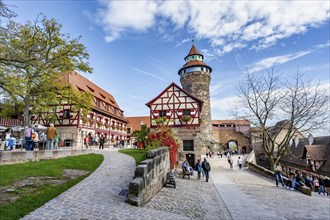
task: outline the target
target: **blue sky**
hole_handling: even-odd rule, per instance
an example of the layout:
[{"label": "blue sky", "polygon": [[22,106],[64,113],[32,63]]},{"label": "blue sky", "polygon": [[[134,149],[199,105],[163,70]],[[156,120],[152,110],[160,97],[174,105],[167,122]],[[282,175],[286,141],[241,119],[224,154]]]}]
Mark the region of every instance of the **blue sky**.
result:
[{"label": "blue sky", "polygon": [[236,99],[237,93],[234,87],[247,68],[251,71],[259,71],[276,64],[282,73],[293,73],[298,69],[306,72],[307,76],[314,80],[319,80],[323,86],[329,89],[329,7],[329,1],[208,1],[94,1],[90,0],[52,1],[47,0],[43,1],[5,1],[6,4],[15,6],[14,11],[19,15],[14,19],[20,22],[35,19],[39,13],[43,13],[49,18],[54,18],[63,25],[63,33],[68,33],[73,37],[82,36],[81,42],[86,46],[90,56],[90,64],[94,70],[93,74],[82,74],[99,86],[113,95],[124,112],[125,116],[140,116],[149,114],[149,109],[144,105],[156,96],[172,82],[181,85],[177,72],[184,64],[184,58],[190,50],[192,44],[191,39],[195,39],[195,45],[204,55],[206,63],[213,68],[210,90],[212,114],[212,119],[228,119],[232,116],[228,110]]}]

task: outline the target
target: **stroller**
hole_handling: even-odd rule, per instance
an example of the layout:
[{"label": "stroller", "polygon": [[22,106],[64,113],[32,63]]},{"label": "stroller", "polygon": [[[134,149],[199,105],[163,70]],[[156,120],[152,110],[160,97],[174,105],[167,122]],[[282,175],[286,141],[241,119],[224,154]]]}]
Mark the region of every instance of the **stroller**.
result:
[{"label": "stroller", "polygon": [[175,186],[173,187],[176,188],[176,184],[175,175],[176,175],[175,171],[171,170],[170,169],[167,173],[166,178],[164,185],[165,186],[168,184]]}]

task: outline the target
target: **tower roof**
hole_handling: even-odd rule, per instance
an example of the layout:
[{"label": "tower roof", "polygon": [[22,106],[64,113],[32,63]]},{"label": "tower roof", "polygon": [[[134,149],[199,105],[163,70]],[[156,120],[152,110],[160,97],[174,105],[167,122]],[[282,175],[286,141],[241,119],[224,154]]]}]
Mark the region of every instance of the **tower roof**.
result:
[{"label": "tower roof", "polygon": [[195,55],[199,55],[203,57],[204,58],[202,54],[198,51],[194,44],[193,44],[188,54],[185,58],[185,60],[188,56]]}]

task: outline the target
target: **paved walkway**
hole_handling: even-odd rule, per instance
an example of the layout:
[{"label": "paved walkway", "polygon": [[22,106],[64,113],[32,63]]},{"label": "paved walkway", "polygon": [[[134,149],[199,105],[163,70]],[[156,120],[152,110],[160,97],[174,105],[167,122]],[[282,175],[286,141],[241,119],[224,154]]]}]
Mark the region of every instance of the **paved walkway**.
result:
[{"label": "paved walkway", "polygon": [[298,191],[291,191],[275,186],[275,181],[257,174],[244,167],[241,171],[237,165],[237,156],[233,156],[234,164],[234,169],[231,170],[225,157],[219,158],[209,159],[212,167],[213,167],[211,177],[218,191],[221,198],[226,205],[233,219],[291,219],[330,219],[330,200],[328,195],[328,197],[314,193],[311,197],[303,194]]},{"label": "paved walkway", "polygon": [[187,217],[179,215],[146,208],[138,208],[125,203],[126,197],[118,194],[123,190],[128,188],[128,184],[133,178],[135,167],[135,163],[134,159],[126,155],[119,153],[115,150],[99,152],[104,155],[104,161],[98,169],[82,181],[62,194],[26,216],[22,219],[41,220],[72,220],[76,220],[117,219],[188,219]]},{"label": "paved walkway", "polygon": [[134,160],[112,148],[104,151],[95,151],[103,154],[105,158],[100,167],[88,177],[78,184],[22,219],[77,219],[81,220],[90,219],[195,219],[254,219],[315,219],[326,220],[330,219],[330,201],[329,197],[314,194],[310,197],[296,191],[290,191],[275,187],[275,183],[271,180],[251,172],[245,168],[240,171],[236,165],[231,171],[225,158],[219,158],[209,159],[212,167],[211,178],[207,184],[204,180],[197,180],[195,175],[189,180],[177,175],[177,188],[165,187],[144,207],[139,208],[126,204],[124,196],[119,195],[122,189],[126,189],[134,174],[135,164]]}]

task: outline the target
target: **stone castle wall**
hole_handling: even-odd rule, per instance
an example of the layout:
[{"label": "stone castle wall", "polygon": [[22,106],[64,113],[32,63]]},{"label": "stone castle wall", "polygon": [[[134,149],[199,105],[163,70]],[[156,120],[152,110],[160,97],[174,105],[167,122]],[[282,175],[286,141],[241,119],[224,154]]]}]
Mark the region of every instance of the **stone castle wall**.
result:
[{"label": "stone castle wall", "polygon": [[51,150],[29,151],[1,151],[0,154],[0,163],[1,165],[8,164],[12,164],[26,162],[36,161],[50,159],[54,159],[66,157],[70,156],[74,156],[84,154],[90,153],[93,151],[86,149],[63,149],[59,150]]},{"label": "stone castle wall", "polygon": [[[197,159],[201,159],[201,154],[204,153],[203,142],[202,144],[201,137],[200,128],[198,127],[179,127],[175,128],[174,126],[173,130],[175,134],[178,139],[179,145],[178,154],[179,152],[178,159],[178,167],[187,159],[186,156],[188,154],[193,154],[195,159],[195,164],[197,160]],[[194,144],[194,151],[183,151],[183,140],[193,140]]]},{"label": "stone castle wall", "polygon": [[126,202],[132,205],[138,206],[142,206],[148,202],[151,198],[159,192],[166,180],[166,175],[170,168],[169,150],[168,147],[162,147],[155,150],[147,151],[147,159],[143,161],[136,167],[134,179],[129,183],[129,188],[128,197]]},{"label": "stone castle wall", "polygon": [[211,116],[210,97],[210,93],[209,89],[211,78],[210,73],[206,72],[198,71],[196,72],[192,72],[182,75],[180,79],[181,84],[184,90],[194,95],[203,101],[201,116],[202,122],[200,128],[202,143],[203,146],[207,146],[212,147],[211,140],[212,142],[212,125]]},{"label": "stone castle wall", "polygon": [[221,144],[225,147],[227,147],[227,143],[232,140],[237,141],[238,146],[238,150],[241,151],[243,146],[245,146],[248,153],[252,151],[252,148],[250,138],[246,137],[243,133],[237,132],[234,130],[213,130],[213,139]]}]

